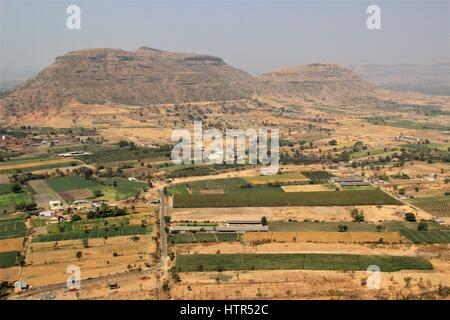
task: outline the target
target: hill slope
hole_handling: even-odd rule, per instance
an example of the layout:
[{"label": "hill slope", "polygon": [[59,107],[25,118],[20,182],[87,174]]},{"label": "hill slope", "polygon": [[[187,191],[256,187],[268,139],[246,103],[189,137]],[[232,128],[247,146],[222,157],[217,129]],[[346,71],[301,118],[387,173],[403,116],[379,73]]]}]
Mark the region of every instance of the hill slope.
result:
[{"label": "hill slope", "polygon": [[205,55],[167,52],[144,47],[131,52],[118,49],[89,49],[74,51],[56,58],[54,63],[16,89],[1,102],[11,112],[39,110],[55,106],[62,106],[70,102],[79,102],[85,104],[100,104],[109,103],[135,105],[146,105],[150,104],[213,100],[230,100],[250,97],[254,91],[254,78],[247,73],[229,66],[221,58]]},{"label": "hill slope", "polygon": [[351,71],[332,64],[310,64],[278,69],[268,72],[259,77],[262,92],[269,95],[289,97],[299,97],[308,100],[319,100],[334,103],[343,103],[356,102],[362,100],[376,98],[377,92],[377,88],[373,85],[359,78]]}]

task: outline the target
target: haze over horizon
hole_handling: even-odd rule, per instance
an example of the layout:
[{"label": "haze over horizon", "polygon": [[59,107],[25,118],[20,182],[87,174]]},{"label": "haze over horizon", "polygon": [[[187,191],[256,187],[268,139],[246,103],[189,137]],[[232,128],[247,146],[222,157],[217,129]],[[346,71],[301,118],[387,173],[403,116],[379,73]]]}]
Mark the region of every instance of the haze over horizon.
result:
[{"label": "haze over horizon", "polygon": [[[313,63],[337,63],[343,65],[366,64],[378,64],[382,65],[450,63],[450,6],[448,1],[380,1],[382,30],[372,32],[366,28],[366,8],[372,1],[348,1],[342,2],[320,1],[281,1],[277,2],[253,0],[191,1],[128,1],[124,2],[96,1],[22,1],[0,0],[0,63],[1,81],[23,78],[39,71],[53,62],[55,58],[70,51],[86,48],[119,48],[130,51],[145,46],[163,50],[209,54],[221,57],[229,64],[255,75],[283,66]],[[81,7],[81,30],[72,31],[66,28],[66,7],[72,3]]]}]

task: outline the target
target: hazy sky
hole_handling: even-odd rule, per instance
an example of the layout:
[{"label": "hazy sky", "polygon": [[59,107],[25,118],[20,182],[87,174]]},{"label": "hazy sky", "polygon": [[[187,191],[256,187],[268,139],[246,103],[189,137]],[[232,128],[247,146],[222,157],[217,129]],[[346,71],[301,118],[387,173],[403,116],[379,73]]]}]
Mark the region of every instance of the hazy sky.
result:
[{"label": "hazy sky", "polygon": [[[39,1],[0,0],[0,69],[3,79],[31,71],[38,71],[53,62],[56,56],[81,48],[107,47],[133,50],[143,45],[165,50],[204,53],[220,56],[229,64],[254,74],[259,74],[275,67],[316,62],[349,64],[358,63],[396,64],[401,63],[427,64],[450,61],[450,1],[410,0],[368,1],[363,0],[343,1],[328,0],[306,1],[223,0],[135,1],[67,1],[63,0]],[[369,31],[366,26],[366,7],[371,4],[378,4],[381,8],[381,31]],[[81,7],[81,30],[73,31],[66,28],[66,7],[72,3]]]}]

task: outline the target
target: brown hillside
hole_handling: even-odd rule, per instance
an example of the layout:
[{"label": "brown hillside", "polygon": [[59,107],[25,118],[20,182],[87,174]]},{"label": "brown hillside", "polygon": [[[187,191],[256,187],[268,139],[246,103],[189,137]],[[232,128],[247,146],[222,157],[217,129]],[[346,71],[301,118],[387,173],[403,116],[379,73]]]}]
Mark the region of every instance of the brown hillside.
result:
[{"label": "brown hillside", "polygon": [[269,95],[289,97],[299,97],[308,100],[319,100],[331,103],[344,103],[357,102],[362,100],[376,98],[377,92],[377,88],[373,85],[361,79],[351,71],[332,64],[309,64],[278,69],[268,72],[259,77],[262,92]]},{"label": "brown hillside", "polygon": [[79,102],[85,104],[112,104],[145,105],[157,103],[174,103],[194,101],[232,100],[250,97],[254,91],[254,78],[247,73],[229,66],[221,58],[205,55],[167,52],[144,47],[131,52],[118,49],[89,49],[74,51],[56,58],[55,62],[8,95],[1,103],[12,113],[27,111],[41,111],[56,106],[63,106],[70,102]]}]

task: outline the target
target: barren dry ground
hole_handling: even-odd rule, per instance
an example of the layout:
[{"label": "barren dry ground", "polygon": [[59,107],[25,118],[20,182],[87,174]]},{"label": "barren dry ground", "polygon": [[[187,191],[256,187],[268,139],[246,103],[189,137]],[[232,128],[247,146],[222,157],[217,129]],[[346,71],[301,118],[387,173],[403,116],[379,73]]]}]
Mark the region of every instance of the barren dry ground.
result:
[{"label": "barren dry ground", "polygon": [[429,258],[435,258],[439,257],[450,261],[450,245],[446,244],[432,245],[402,244],[368,244],[346,243],[323,243],[301,242],[288,242],[283,243],[279,242],[265,243],[256,245],[239,243],[219,243],[197,244],[182,244],[176,246],[175,251],[179,254],[189,253],[204,254],[211,254],[219,252],[223,254],[240,253],[324,253],[374,255],[418,256]]},{"label": "barren dry ground", "polygon": [[407,240],[401,237],[400,233],[396,232],[385,232],[381,233],[377,232],[323,232],[310,231],[306,232],[247,232],[242,237],[242,241],[254,243],[263,242],[309,242],[332,243],[338,243],[343,242],[347,243],[378,242],[381,238],[384,242],[391,243],[398,243],[401,241],[406,242]]},{"label": "barren dry ground", "polygon": [[277,270],[275,271],[247,271],[237,272],[227,271],[219,274],[215,272],[181,273],[181,282],[174,285],[171,291],[171,299],[389,299],[401,299],[411,294],[417,294],[435,290],[441,285],[449,285],[450,281],[446,273],[438,272],[413,272],[381,273],[381,289],[368,289],[365,284],[368,276],[366,272],[313,271],[298,270],[288,271]]},{"label": "barren dry ground", "polygon": [[[55,242],[36,243],[32,243],[29,248],[26,257],[27,264],[23,270],[22,279],[34,287],[65,282],[67,278],[66,270],[69,265],[76,265],[81,268],[81,278],[88,278],[128,271],[130,269],[145,268],[146,264],[151,265],[152,261],[151,255],[155,249],[150,235],[140,236],[138,241],[132,241],[130,237],[114,237],[106,239],[90,239],[88,248],[84,247],[81,240],[59,241],[55,247]],[[77,258],[77,252],[82,252],[81,260]],[[115,252],[118,256],[113,256]]]},{"label": "barren dry ground", "polygon": [[0,174],[0,184],[5,184],[9,183],[9,180],[8,175],[4,174]]},{"label": "barren dry ground", "polygon": [[23,242],[23,238],[10,238],[12,239],[8,239],[0,240],[0,252],[16,251],[20,251],[22,250]]},{"label": "barren dry ground", "polygon": [[18,280],[19,275],[20,271],[20,267],[13,267],[9,268],[6,268],[0,269],[0,281],[4,281],[13,282]]},{"label": "barren dry ground", "polygon": [[435,269],[430,271],[407,271],[388,273],[381,273],[381,288],[377,290],[369,290],[365,284],[368,276],[366,272],[296,270],[246,271],[202,272],[180,273],[182,282],[173,285],[170,296],[174,299],[402,299],[411,294],[421,294],[439,289],[439,285],[449,286],[450,282],[448,275],[450,268],[450,256],[449,245],[378,244],[310,243],[270,243],[258,245],[245,245],[238,243],[204,244],[192,244],[176,245],[177,254],[202,253],[215,254],[218,250],[223,254],[232,253],[322,253],[361,254],[409,256],[421,256],[429,259]]},{"label": "barren dry ground", "polygon": [[246,207],[230,208],[169,208],[168,212],[172,218],[172,221],[210,221],[249,220],[260,219],[264,216],[270,221],[280,221],[295,220],[302,221],[307,219],[312,220],[336,222],[339,221],[353,221],[350,213],[352,209],[357,208],[364,213],[365,221],[375,223],[381,221],[394,220],[403,221],[405,213],[410,212],[414,212],[419,219],[430,219],[433,217],[425,212],[420,212],[405,205],[385,205],[380,208],[376,206],[319,206],[297,207],[258,207],[250,208]]}]

